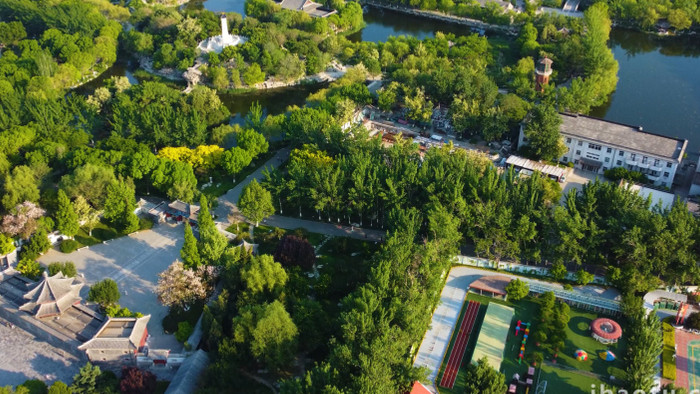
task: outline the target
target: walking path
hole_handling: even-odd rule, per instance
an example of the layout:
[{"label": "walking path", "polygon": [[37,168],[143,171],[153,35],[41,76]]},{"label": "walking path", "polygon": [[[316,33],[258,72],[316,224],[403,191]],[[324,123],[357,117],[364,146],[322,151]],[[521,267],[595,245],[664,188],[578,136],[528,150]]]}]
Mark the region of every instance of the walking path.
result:
[{"label": "walking path", "polygon": [[[331,223],[326,223],[283,216],[273,215],[263,220],[263,224],[290,230],[299,228],[303,228],[311,232],[327,235],[364,239],[377,242],[382,241],[385,234],[385,231],[358,228]],[[230,224],[229,215],[237,216],[240,220],[244,218],[236,205],[244,187],[254,179],[260,181],[264,178],[263,171],[265,168],[272,169],[276,168],[288,159],[290,152],[288,148],[283,148],[276,153],[273,157],[224,195],[218,198],[218,206],[213,212],[217,218],[217,222],[221,223],[220,228],[226,228]]]}]

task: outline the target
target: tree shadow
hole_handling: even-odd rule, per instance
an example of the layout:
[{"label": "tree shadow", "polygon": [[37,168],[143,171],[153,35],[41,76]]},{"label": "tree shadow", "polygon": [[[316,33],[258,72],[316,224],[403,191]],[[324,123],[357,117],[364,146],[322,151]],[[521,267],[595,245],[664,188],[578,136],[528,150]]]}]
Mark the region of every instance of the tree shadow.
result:
[{"label": "tree shadow", "polygon": [[569,324],[569,328],[576,334],[583,336],[587,336],[589,332],[590,326],[592,319],[581,316],[577,316],[570,319]]}]

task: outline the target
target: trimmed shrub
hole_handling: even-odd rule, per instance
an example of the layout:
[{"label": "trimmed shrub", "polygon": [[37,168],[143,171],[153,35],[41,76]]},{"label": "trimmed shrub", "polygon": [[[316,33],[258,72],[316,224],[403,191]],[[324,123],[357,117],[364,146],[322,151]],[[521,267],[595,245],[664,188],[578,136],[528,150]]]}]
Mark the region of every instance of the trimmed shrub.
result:
[{"label": "trimmed shrub", "polygon": [[175,334],[176,339],[180,342],[183,343],[189,338],[192,333],[193,333],[194,329],[189,322],[186,321],[178,323],[178,328]]},{"label": "trimmed shrub", "polygon": [[77,271],[73,262],[55,262],[48,265],[48,272],[49,276],[52,276],[61,271],[66,277],[74,277],[77,275]]},{"label": "trimmed shrub", "polygon": [[78,249],[81,245],[80,243],[74,240],[68,239],[62,241],[59,246],[60,251],[67,254],[72,252]]}]

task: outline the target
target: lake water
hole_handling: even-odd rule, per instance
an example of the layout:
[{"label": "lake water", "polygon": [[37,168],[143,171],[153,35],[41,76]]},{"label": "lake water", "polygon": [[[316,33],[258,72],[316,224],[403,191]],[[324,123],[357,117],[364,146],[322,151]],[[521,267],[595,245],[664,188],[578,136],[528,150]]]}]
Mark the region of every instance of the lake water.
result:
[{"label": "lake water", "polygon": [[[617,29],[612,31],[610,43],[614,54],[620,65],[617,89],[606,104],[593,110],[591,115],[609,120],[641,126],[648,131],[689,140],[688,152],[695,153],[700,149],[700,41],[697,37],[689,38],[661,38],[633,31]],[[389,36],[412,35],[420,39],[433,36],[438,31],[469,35],[470,29],[464,26],[439,22],[389,11],[371,9],[364,16],[367,27],[347,37],[354,41],[386,41]],[[307,94],[319,88],[300,87],[233,95],[222,94],[222,98],[232,113],[240,114],[235,119],[240,120],[247,112],[251,103],[257,100],[271,113],[281,113],[289,105],[302,105]],[[207,0],[199,3],[207,9],[217,12],[236,12],[244,14],[244,0]]]},{"label": "lake water", "polygon": [[592,111],[591,115],[618,122],[641,126],[647,131],[674,137],[689,139],[688,153],[694,154],[700,150],[700,38],[661,38],[637,32],[617,29],[611,33],[611,47],[620,66],[618,74],[619,80],[616,91],[612,94],[608,103]]}]

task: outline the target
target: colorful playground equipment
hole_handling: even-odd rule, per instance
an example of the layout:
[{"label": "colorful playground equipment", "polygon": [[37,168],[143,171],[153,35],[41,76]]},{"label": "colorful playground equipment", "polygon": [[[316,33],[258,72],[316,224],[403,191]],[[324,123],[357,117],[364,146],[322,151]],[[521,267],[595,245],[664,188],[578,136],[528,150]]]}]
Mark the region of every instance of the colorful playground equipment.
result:
[{"label": "colorful playground equipment", "polygon": [[520,365],[524,356],[524,352],[526,343],[529,335],[530,328],[531,322],[526,323],[522,323],[522,321],[518,319],[515,331],[516,338],[522,330],[524,334],[523,339],[521,343],[520,351],[518,357],[518,361]]},{"label": "colorful playground equipment", "polygon": [[609,351],[600,352],[599,355],[600,358],[606,361],[613,361],[617,358],[616,357],[612,352],[608,350]]},{"label": "colorful playground equipment", "polygon": [[577,349],[575,353],[575,358],[579,361],[586,361],[588,358],[588,353],[581,349]]}]

